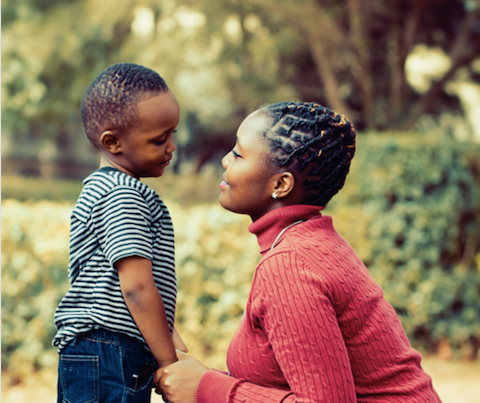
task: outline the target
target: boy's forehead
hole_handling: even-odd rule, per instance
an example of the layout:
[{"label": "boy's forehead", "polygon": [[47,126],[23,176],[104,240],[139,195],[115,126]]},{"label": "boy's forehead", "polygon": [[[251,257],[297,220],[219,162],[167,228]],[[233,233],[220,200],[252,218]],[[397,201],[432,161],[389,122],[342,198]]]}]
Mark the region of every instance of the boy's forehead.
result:
[{"label": "boy's forehead", "polygon": [[166,91],[146,97],[138,101],[137,106],[137,111],[138,119],[148,121],[152,120],[159,121],[161,120],[166,121],[179,121],[180,109],[179,105],[174,95],[171,91]]}]

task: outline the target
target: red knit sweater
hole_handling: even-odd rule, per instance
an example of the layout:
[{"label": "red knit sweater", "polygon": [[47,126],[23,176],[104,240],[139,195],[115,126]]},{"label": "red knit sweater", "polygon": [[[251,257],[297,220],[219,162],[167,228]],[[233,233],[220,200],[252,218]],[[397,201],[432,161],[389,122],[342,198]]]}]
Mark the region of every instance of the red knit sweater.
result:
[{"label": "red knit sweater", "polygon": [[[228,349],[227,362],[231,376],[215,371],[209,371],[201,379],[196,396],[196,403],[271,402],[324,402],[328,403],[367,402],[440,402],[429,377],[420,366],[421,355],[411,347],[395,312],[384,298],[381,288],[376,284],[359,258],[348,244],[333,228],[331,218],[320,214],[318,206],[295,205],[276,209],[250,225],[249,230],[258,236],[262,257],[255,273],[245,313]],[[306,220],[289,228],[280,238],[271,252],[270,247],[283,228],[300,219]]]}]

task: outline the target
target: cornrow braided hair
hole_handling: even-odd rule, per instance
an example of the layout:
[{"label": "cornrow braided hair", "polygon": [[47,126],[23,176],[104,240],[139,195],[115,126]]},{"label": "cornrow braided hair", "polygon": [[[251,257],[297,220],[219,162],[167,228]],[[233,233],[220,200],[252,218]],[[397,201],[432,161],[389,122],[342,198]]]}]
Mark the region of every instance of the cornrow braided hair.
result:
[{"label": "cornrow braided hair", "polygon": [[261,112],[265,113],[267,117],[272,119],[272,125],[264,134],[268,141],[274,165],[282,169],[288,168],[296,178],[302,180],[305,193],[303,203],[314,205],[325,206],[332,197],[343,187],[355,150],[355,132],[353,124],[344,117],[316,103],[305,103],[282,102],[261,108]]},{"label": "cornrow braided hair", "polygon": [[137,103],[147,96],[154,96],[169,91],[165,81],[155,72],[145,67],[132,63],[120,63],[109,67],[95,79],[84,94],[81,105],[81,112],[86,134],[90,141],[98,148],[98,139],[101,130],[107,128],[111,130],[115,129],[121,134],[127,132],[137,120]]}]

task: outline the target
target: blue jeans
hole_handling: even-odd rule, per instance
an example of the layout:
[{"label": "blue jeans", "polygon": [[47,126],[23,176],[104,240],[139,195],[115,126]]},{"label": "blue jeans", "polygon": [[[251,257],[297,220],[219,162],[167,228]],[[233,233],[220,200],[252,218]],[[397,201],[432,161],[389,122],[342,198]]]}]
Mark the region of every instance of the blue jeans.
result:
[{"label": "blue jeans", "polygon": [[98,329],[80,336],[63,349],[59,357],[58,376],[58,392],[57,403],[145,403],[150,402],[154,370],[157,366],[153,357],[144,347],[142,343],[125,335]]}]

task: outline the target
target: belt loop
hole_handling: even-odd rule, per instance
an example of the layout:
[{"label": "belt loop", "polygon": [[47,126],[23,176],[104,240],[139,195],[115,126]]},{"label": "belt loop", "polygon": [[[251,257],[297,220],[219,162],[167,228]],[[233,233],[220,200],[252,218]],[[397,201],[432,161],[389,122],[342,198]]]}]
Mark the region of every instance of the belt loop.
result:
[{"label": "belt loop", "polygon": [[78,336],[74,338],[70,343],[71,347],[75,348],[77,346],[78,340]]}]

